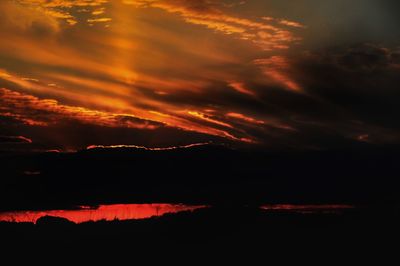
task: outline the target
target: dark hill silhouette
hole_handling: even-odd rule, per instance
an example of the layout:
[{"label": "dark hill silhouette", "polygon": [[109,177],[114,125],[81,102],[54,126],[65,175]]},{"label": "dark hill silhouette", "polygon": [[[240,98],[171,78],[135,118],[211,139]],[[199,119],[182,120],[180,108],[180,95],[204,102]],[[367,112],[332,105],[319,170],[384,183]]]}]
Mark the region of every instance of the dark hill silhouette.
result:
[{"label": "dark hill silhouette", "polygon": [[349,151],[273,152],[233,150],[227,147],[215,145],[204,145],[194,147],[155,151],[151,150],[128,148],[85,150],[73,153],[40,153],[1,155],[0,165],[2,172],[0,191],[1,210],[56,208],[72,208],[78,205],[92,205],[112,203],[130,203],[153,202],[186,203],[222,205],[234,205],[273,203],[343,203],[367,205],[395,205],[399,203],[397,180],[400,167],[398,163],[399,153],[396,149],[368,149]]},{"label": "dark hill silhouette", "polygon": [[68,219],[60,217],[48,216],[42,216],[44,217],[40,217],[36,222],[36,226],[41,227],[48,227],[46,228],[53,227],[60,227],[71,226],[75,224],[74,222],[68,220]]}]

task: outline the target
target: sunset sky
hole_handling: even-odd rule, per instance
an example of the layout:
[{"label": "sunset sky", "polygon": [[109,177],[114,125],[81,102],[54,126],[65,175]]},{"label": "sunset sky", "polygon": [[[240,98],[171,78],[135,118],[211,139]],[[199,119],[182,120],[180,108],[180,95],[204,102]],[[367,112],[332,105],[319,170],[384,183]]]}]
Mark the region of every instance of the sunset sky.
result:
[{"label": "sunset sky", "polygon": [[311,150],[364,145],[388,145],[400,143],[400,31],[399,2],[392,0],[303,0],[291,1],[269,0],[1,0],[0,6],[0,150],[49,150],[70,151],[84,149],[91,145],[134,145],[150,147],[166,147],[199,143],[223,143],[238,147]]}]

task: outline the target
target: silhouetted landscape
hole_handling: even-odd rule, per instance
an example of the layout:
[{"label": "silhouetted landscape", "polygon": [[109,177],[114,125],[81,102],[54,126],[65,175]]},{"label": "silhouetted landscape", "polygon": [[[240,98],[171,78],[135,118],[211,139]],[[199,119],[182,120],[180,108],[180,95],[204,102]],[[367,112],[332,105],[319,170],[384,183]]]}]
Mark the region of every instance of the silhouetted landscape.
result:
[{"label": "silhouetted landscape", "polygon": [[[207,205],[207,208],[139,220],[85,222],[76,224],[65,219],[47,216],[41,218],[35,223],[14,223],[2,222],[0,226],[3,239],[16,244],[36,242],[43,244],[58,242],[93,246],[99,241],[110,243],[121,243],[130,242],[130,246],[152,246],[160,249],[185,248],[205,245],[216,248],[221,245],[225,248],[269,248],[302,249],[306,239],[316,248],[322,243],[331,247],[339,243],[341,248],[355,246],[368,248],[398,237],[399,207],[399,197],[396,186],[398,169],[397,152],[385,149],[345,152],[273,153],[254,151],[240,151],[217,145],[204,145],[191,148],[156,151],[129,148],[86,150],[74,153],[41,153],[2,155],[1,166],[8,179],[2,179],[1,193],[2,211],[31,210],[73,209],[77,206],[124,203],[158,203],[162,202]],[[294,204],[276,207],[272,206],[261,208],[265,204]],[[337,210],[333,204],[352,207]],[[328,207],[316,208],[329,203]],[[310,211],[306,204],[312,204]],[[292,206],[299,206],[297,210]]]},{"label": "silhouetted landscape", "polygon": [[86,150],[70,153],[42,153],[2,155],[1,165],[4,176],[1,189],[2,210],[69,208],[81,205],[94,205],[112,203],[170,203],[232,205],[242,204],[259,205],[271,203],[314,204],[333,204],[337,203],[361,205],[394,205],[399,203],[396,182],[399,169],[397,150],[380,148],[351,151],[328,151],[277,153],[233,150],[220,145],[204,145],[198,147],[161,151],[152,151],[128,148]]}]

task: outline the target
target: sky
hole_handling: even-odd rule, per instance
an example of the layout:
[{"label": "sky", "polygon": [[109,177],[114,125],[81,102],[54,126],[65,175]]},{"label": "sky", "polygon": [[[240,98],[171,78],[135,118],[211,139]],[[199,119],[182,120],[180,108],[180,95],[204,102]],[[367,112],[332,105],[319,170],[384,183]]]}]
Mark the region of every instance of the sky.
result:
[{"label": "sky", "polygon": [[400,4],[393,0],[327,0],[323,1],[311,0],[283,1],[273,0],[63,0],[3,0],[0,4],[0,150],[28,150],[73,151],[95,146],[132,145],[151,147],[170,147],[204,143],[219,143],[237,147],[290,150],[315,150],[353,147],[359,145],[397,145],[400,141],[399,103],[400,59],[400,18],[396,13]]}]

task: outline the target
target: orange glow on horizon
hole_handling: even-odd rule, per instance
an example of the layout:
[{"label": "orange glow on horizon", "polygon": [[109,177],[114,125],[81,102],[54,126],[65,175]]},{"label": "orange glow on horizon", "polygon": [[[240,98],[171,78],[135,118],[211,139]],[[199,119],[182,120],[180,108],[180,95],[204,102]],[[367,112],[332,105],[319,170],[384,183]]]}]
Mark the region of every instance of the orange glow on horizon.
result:
[{"label": "orange glow on horizon", "polygon": [[151,148],[142,146],[132,145],[111,145],[107,146],[103,145],[91,145],[86,148],[87,150],[98,149],[109,149],[128,148],[151,151],[164,151],[180,149],[184,149],[209,145],[211,143],[193,143],[195,144],[191,144],[180,146],[167,147]]}]

